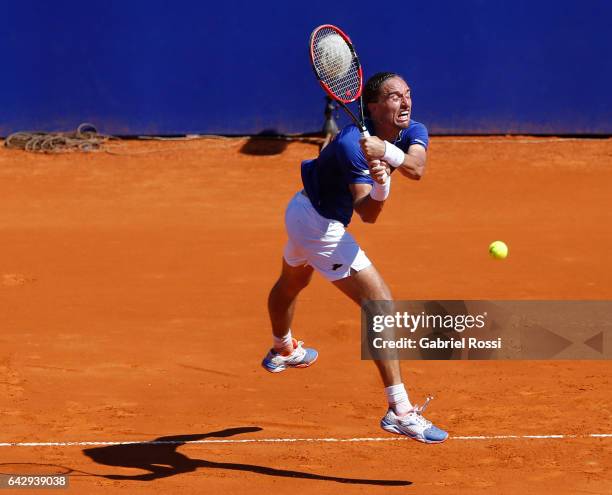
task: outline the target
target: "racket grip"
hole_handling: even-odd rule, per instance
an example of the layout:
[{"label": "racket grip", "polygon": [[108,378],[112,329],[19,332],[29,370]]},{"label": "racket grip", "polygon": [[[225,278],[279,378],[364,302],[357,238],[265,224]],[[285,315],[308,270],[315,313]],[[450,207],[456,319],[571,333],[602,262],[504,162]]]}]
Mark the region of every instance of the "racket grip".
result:
[{"label": "racket grip", "polygon": [[[369,137],[371,136],[367,129],[364,128],[366,127],[362,127],[361,134],[361,136],[362,138]],[[368,162],[371,167],[374,162],[378,162],[381,160],[373,160]],[[389,179],[390,181],[390,176],[388,176],[387,179],[387,184]]]},{"label": "racket grip", "polygon": [[[369,132],[365,127],[366,126],[362,126],[361,129],[360,134],[362,138],[370,137],[371,136]],[[375,160],[368,162],[371,166],[374,161]],[[376,161],[378,161],[377,159]]]}]

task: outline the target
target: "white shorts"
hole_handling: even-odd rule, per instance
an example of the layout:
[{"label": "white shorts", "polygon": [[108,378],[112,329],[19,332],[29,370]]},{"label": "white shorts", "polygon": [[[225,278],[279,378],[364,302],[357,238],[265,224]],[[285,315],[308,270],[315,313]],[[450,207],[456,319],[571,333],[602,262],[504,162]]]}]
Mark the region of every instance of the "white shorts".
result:
[{"label": "white shorts", "polygon": [[341,222],[322,217],[314,208],[308,198],[300,191],[290,200],[285,213],[285,224],[289,239],[284,250],[284,259],[292,267],[309,265],[331,282],[351,276],[351,270],[360,271],[370,266],[371,262],[350,233],[347,232]]}]

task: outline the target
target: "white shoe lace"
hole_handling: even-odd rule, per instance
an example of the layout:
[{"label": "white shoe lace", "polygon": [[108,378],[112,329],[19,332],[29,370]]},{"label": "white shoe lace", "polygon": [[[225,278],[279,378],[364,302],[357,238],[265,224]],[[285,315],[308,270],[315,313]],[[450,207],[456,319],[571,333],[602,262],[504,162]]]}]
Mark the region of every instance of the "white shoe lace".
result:
[{"label": "white shoe lace", "polygon": [[299,361],[303,358],[306,353],[306,351],[302,346],[304,342],[302,341],[297,341],[297,345],[294,349],[292,353],[286,356],[282,356],[281,354],[277,354],[273,359],[278,361],[285,362],[294,362]]},{"label": "white shoe lace", "polygon": [[405,417],[399,418],[402,423],[408,426],[415,423],[419,426],[425,429],[429,428],[432,424],[430,420],[425,419],[422,415],[428,404],[433,398],[432,396],[428,396],[422,406],[415,406]]}]

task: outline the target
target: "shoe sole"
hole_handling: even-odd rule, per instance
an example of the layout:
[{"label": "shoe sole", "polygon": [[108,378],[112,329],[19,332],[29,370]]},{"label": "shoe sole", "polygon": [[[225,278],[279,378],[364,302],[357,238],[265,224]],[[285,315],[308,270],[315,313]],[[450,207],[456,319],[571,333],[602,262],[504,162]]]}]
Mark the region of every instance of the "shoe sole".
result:
[{"label": "shoe sole", "polygon": [[395,425],[387,424],[381,422],[381,428],[387,432],[399,435],[427,444],[435,444],[442,443],[448,439],[448,435],[442,440],[428,440],[415,435],[414,436],[403,432]]}]

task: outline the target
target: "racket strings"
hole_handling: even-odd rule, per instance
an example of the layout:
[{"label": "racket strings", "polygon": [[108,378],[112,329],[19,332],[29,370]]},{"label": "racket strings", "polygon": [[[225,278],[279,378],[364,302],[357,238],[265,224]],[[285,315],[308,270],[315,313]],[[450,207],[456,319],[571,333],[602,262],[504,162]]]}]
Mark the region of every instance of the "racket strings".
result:
[{"label": "racket strings", "polygon": [[317,74],[321,80],[338,99],[347,103],[355,100],[360,94],[362,81],[358,59],[349,44],[334,30],[330,28],[325,28],[318,31],[313,42],[313,63]]}]

